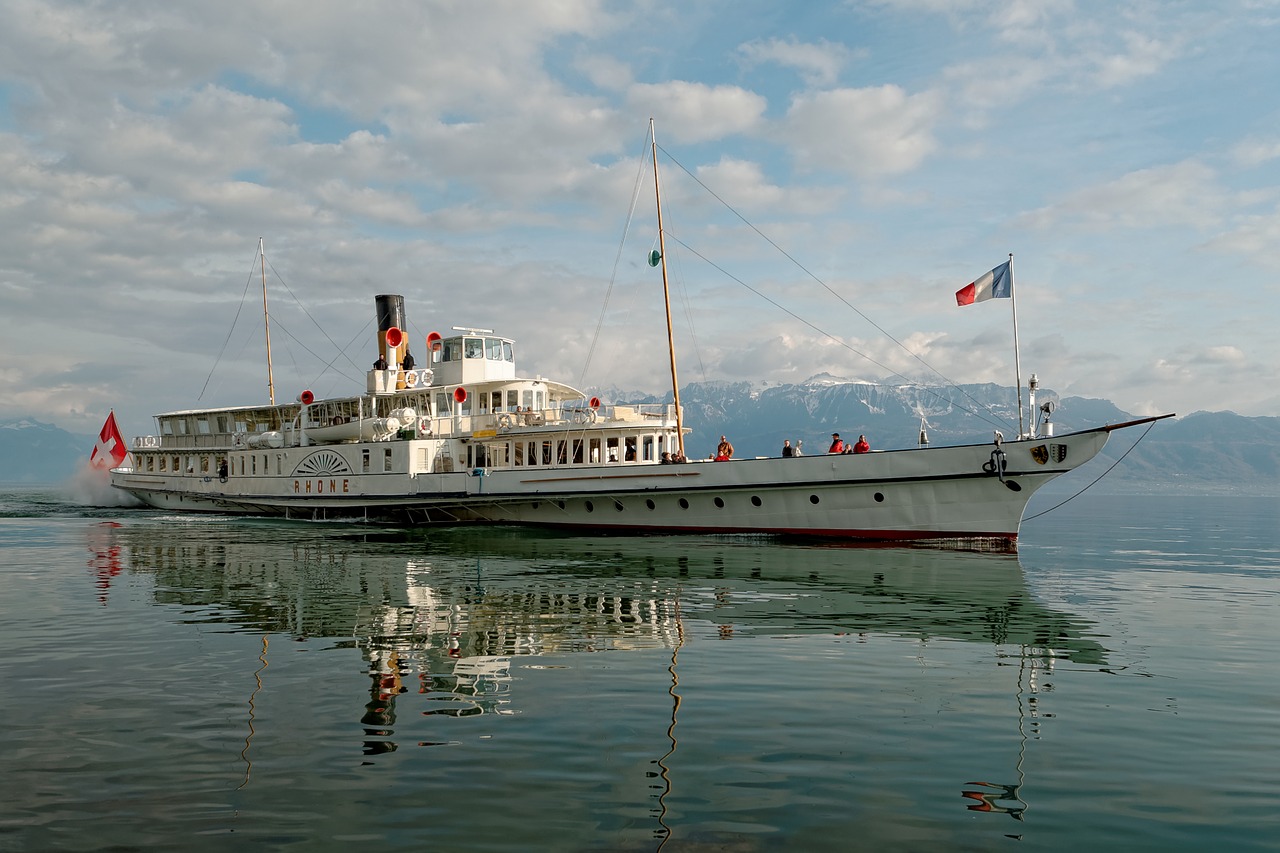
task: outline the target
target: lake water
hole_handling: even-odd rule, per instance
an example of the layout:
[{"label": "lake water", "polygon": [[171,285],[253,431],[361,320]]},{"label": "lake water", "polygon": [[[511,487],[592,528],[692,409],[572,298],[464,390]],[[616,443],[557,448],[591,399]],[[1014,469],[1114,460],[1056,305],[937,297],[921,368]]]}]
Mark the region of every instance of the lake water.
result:
[{"label": "lake water", "polygon": [[[1090,493],[1024,525],[1019,555],[782,544],[762,539],[580,537],[514,530],[382,531],[350,526],[171,516],[153,512],[77,507],[50,491],[0,493],[0,755],[0,850],[270,850],[429,849],[467,851],[1064,850],[1280,850],[1280,500],[1242,497],[1109,496]],[[1038,496],[1028,515],[1050,505]]]}]

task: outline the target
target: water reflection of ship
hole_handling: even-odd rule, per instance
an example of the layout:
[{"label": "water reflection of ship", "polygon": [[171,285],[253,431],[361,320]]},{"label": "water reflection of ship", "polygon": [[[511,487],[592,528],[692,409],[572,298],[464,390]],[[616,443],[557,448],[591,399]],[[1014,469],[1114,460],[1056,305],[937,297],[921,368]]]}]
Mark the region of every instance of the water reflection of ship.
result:
[{"label": "water reflection of ship", "polygon": [[742,539],[560,536],[532,531],[463,529],[433,530],[429,537],[238,523],[223,525],[129,525],[95,532],[96,552],[156,577],[155,600],[188,606],[217,606],[201,618],[297,637],[353,637],[368,653],[398,654],[402,663],[421,662],[429,672],[460,671],[465,682],[486,676],[478,658],[672,646],[676,640],[675,604],[678,595],[684,620],[703,620],[728,629],[724,636],[775,632],[862,632],[940,638],[1041,649],[1056,658],[1097,665],[1106,656],[1085,618],[1041,605],[1028,589],[1016,556],[919,549],[797,546]]},{"label": "water reflection of ship", "polygon": [[[257,632],[347,639],[364,653],[370,686],[362,717],[367,755],[395,750],[396,698],[415,692],[427,715],[463,716],[513,711],[511,659],[523,655],[559,655],[610,650],[677,648],[686,630],[700,623],[714,636],[730,639],[777,635],[862,633],[986,643],[1024,670],[1018,693],[1020,725],[1034,715],[1035,678],[1063,659],[1082,664],[1102,664],[1107,651],[1089,636],[1093,627],[1085,618],[1044,606],[1030,593],[1016,556],[918,549],[785,545],[743,538],[611,538],[487,528],[434,529],[428,535],[269,523],[179,524],[153,522],[113,528],[107,548],[116,548],[130,571],[155,574],[155,601],[184,605],[200,620],[232,624]],[[977,809],[1021,813],[1016,787],[974,782],[965,795]],[[1024,691],[1031,696],[1030,714],[1023,714]]]}]

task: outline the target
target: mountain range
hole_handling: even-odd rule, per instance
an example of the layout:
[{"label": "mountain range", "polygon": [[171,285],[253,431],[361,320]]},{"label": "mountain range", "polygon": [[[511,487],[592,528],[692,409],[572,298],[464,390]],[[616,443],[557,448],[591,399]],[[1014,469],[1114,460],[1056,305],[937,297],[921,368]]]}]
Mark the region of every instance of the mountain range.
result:
[{"label": "mountain range", "polygon": [[[991,384],[938,387],[878,384],[820,374],[800,384],[759,385],[719,381],[691,383],[680,390],[686,426],[693,430],[686,440],[687,456],[709,455],[723,433],[735,445],[735,457],[779,455],[784,439],[801,444],[806,454],[825,453],[834,431],[850,442],[865,433],[874,449],[887,450],[918,446],[922,425],[930,444],[989,442],[998,428],[1011,439],[1018,431],[1018,397],[1012,388]],[[1243,417],[1231,412],[1200,412],[1115,433],[1102,457],[1085,468],[1099,473],[1127,453],[1106,476],[1109,486],[1140,489],[1167,486],[1260,493],[1280,493],[1280,417]],[[76,435],[30,418],[0,421],[0,483],[50,484],[67,481],[87,460],[97,436]],[[1053,428],[1058,434],[1135,419],[1107,400],[1076,397],[1061,398],[1050,389],[1039,389],[1036,408],[1050,403]],[[608,387],[589,391],[607,402],[650,403],[670,402],[671,398]]]}]

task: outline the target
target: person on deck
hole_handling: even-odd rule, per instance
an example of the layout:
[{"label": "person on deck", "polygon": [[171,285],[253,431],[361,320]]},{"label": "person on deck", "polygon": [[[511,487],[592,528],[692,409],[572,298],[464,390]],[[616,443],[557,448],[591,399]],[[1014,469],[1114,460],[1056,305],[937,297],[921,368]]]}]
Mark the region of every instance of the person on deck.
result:
[{"label": "person on deck", "polygon": [[716,461],[728,461],[732,459],[734,449],[731,443],[727,440],[726,436],[722,435],[715,454],[713,458]]},{"label": "person on deck", "polygon": [[386,360],[384,356],[380,355],[373,365],[376,370],[386,370],[388,365]]},{"label": "person on deck", "polygon": [[402,365],[403,370],[408,371],[413,370],[416,362],[412,354],[407,351],[406,352]]},{"label": "person on deck", "polygon": [[794,450],[791,445],[789,438],[788,440],[784,440],[784,443],[781,454],[783,458],[794,457]]},{"label": "person on deck", "polygon": [[870,447],[865,435],[860,435],[858,440],[853,447],[853,453],[858,454],[870,452]]},{"label": "person on deck", "polygon": [[844,444],[838,433],[833,433],[832,436],[833,440],[831,444],[828,452],[832,454],[839,454],[844,452]]}]

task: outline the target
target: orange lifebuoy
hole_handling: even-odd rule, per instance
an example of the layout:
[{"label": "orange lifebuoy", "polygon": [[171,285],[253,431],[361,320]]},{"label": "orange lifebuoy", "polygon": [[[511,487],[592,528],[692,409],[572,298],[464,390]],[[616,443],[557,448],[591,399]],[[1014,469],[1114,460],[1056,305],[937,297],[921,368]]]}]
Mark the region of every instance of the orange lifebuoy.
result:
[{"label": "orange lifebuoy", "polygon": [[462,403],[466,401],[468,395],[466,390],[464,387],[458,386],[453,393],[454,400],[458,403]]}]

